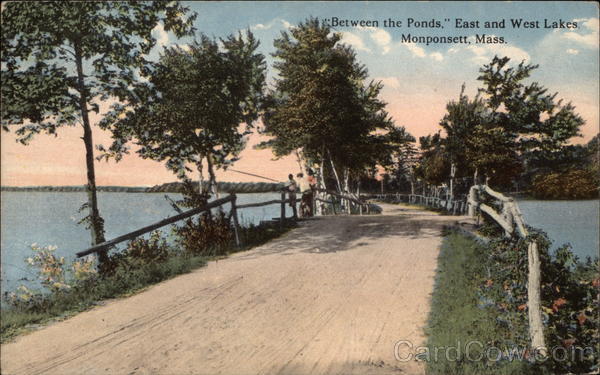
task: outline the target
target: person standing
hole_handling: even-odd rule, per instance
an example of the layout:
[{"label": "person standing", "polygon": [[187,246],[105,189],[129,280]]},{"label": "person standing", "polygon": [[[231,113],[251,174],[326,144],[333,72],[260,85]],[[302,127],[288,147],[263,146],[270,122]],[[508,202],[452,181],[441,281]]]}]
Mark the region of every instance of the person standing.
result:
[{"label": "person standing", "polygon": [[302,217],[311,217],[312,215],[313,196],[314,180],[312,184],[311,181],[311,174],[309,170],[309,176],[305,177],[303,173],[296,174],[299,180],[299,190],[301,194],[301,208],[300,212]]},{"label": "person standing", "polygon": [[293,218],[296,219],[298,218],[296,204],[296,193],[298,189],[298,186],[294,178],[293,174],[289,174],[288,179],[285,184],[284,190],[287,191],[289,200],[290,200],[290,207],[292,208],[293,214]]}]

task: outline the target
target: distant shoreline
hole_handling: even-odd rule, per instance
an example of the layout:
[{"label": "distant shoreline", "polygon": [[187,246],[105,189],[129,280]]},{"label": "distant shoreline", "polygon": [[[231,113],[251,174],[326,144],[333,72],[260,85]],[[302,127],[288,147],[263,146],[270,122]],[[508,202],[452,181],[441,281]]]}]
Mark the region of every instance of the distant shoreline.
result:
[{"label": "distant shoreline", "polygon": [[[279,191],[284,184],[259,182],[218,182],[218,191],[225,193],[251,193],[274,192]],[[159,192],[180,193],[183,185],[179,182],[172,182],[150,187],[110,186],[97,186],[97,192],[116,192],[139,193],[155,193]],[[3,192],[86,192],[86,185],[76,185],[74,186],[1,186],[0,189]]]}]

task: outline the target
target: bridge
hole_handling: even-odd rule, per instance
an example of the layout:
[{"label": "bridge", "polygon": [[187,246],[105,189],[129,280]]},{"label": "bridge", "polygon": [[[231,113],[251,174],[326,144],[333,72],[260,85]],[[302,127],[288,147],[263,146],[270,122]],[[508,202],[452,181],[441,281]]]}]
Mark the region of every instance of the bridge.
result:
[{"label": "bridge", "polygon": [[7,374],[90,374],[107,373],[130,374],[160,373],[179,374],[245,374],[249,373],[288,374],[359,374],[424,373],[423,363],[399,361],[395,352],[397,342],[405,340],[417,347],[425,342],[423,330],[428,315],[443,227],[467,217],[442,215],[405,205],[381,204],[382,215],[321,216],[300,222],[299,227],[264,245],[209,264],[205,267],[159,284],[131,297],[109,301],[103,305],[19,338],[14,342],[2,346],[2,371]]}]

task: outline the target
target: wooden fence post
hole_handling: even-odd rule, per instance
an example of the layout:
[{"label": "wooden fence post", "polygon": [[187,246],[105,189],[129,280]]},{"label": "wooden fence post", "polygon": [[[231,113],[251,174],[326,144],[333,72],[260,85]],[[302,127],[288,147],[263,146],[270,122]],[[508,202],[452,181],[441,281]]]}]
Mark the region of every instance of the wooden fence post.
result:
[{"label": "wooden fence post", "polygon": [[478,186],[474,185],[470,188],[468,198],[468,216],[473,217],[475,217],[477,212],[478,203],[477,198],[477,192]]},{"label": "wooden fence post", "polygon": [[235,193],[230,193],[231,199],[231,216],[233,220],[234,228],[234,232],[236,243],[236,244],[240,248],[241,244],[239,233],[239,225],[237,212],[236,201],[237,198]]},{"label": "wooden fence post", "polygon": [[547,354],[543,330],[543,324],[541,314],[541,272],[538,245],[535,241],[531,241],[528,246],[528,305],[528,310],[529,332],[531,343],[531,348],[543,355]]},{"label": "wooden fence post", "polygon": [[280,227],[283,228],[285,219],[285,201],[286,193],[282,191],[281,195],[280,222]]}]

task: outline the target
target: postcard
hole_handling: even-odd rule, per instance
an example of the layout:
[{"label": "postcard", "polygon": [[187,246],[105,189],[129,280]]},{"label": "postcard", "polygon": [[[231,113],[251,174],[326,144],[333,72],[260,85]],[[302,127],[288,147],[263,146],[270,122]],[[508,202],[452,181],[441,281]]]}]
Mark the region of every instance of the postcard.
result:
[{"label": "postcard", "polygon": [[598,340],[600,287],[599,260],[599,11],[594,1],[311,1],[193,1],[29,2],[7,1],[1,5],[1,351],[0,372],[12,374],[598,374],[600,344]]}]

